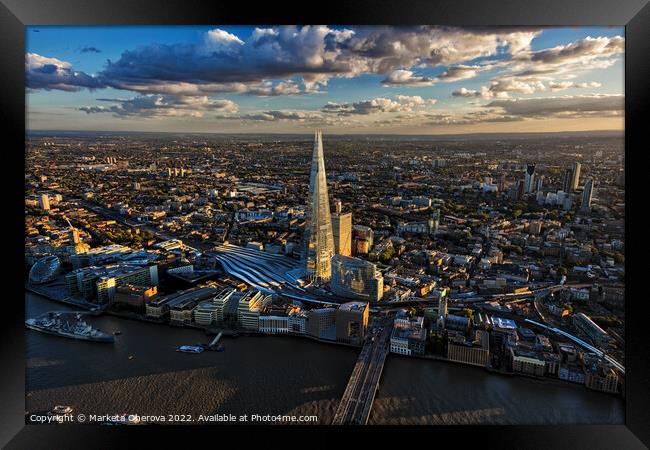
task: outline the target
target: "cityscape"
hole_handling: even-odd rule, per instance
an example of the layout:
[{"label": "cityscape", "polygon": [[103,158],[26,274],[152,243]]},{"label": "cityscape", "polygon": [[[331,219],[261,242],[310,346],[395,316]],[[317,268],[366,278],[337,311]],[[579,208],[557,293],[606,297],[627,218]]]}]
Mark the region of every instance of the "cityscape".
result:
[{"label": "cityscape", "polygon": [[[376,129],[355,122],[361,103],[329,103],[319,112],[299,115],[295,125],[265,117],[261,129],[252,125],[254,113],[216,120],[249,124],[251,130],[169,131],[167,121],[201,122],[201,115],[177,116],[195,105],[184,93],[173,104],[154,93],[150,119],[160,130],[62,129],[34,127],[26,138],[25,233],[27,360],[26,423],[82,422],[109,424],[190,423],[306,423],[323,425],[499,423],[622,423],[625,376],[625,188],[624,143],[618,107],[608,106],[616,95],[541,97],[533,91],[600,87],[604,82],[579,87],[522,78],[535,89],[500,89],[505,81],[492,81],[489,103],[547,101],[547,118],[523,118],[511,103],[479,126],[466,119],[477,111],[446,119],[438,134]],[[511,62],[510,70],[530,71],[526,61],[541,61],[554,67],[556,78],[574,80],[574,71],[611,70],[619,36],[588,38],[544,50],[530,49],[543,30],[523,30],[489,38],[506,44],[511,59],[463,56],[474,68],[454,62],[440,78],[462,71],[455,84]],[[114,89],[120,62],[109,61],[102,75],[71,71],[70,64],[31,52],[27,56],[29,111],[40,108],[41,96],[86,95],[89,89]],[[121,81],[137,92],[142,85],[223,92],[214,83],[147,80],[133,73]],[[429,113],[414,110],[434,100],[403,96],[378,114],[407,114],[410,127]],[[112,110],[77,108],[81,118],[108,112],[118,126],[143,112],[137,104],[120,100]],[[361,44],[348,42],[355,34],[380,43],[382,30],[335,30],[323,35],[342,46],[335,59]],[[214,29],[211,59],[249,44],[243,35]],[[386,77],[394,85],[406,74],[419,90],[445,82],[411,72],[403,59]],[[323,78],[298,70],[305,90],[336,89],[336,71]],[[286,30],[256,28],[249,40],[288,39]],[[475,102],[482,92],[452,86],[450,97]],[[252,81],[236,88],[241,96],[275,97],[270,93],[248,93],[260,87]],[[547,129],[548,122],[573,121],[573,128]],[[481,125],[511,122],[507,127],[489,131]],[[525,92],[533,97],[511,100],[508,93]],[[433,39],[456,31],[434,29]],[[337,109],[339,121],[330,121],[327,110]],[[289,88],[262,80],[270,90]],[[484,31],[466,37],[486,40]],[[559,62],[582,52],[583,59]]]}]

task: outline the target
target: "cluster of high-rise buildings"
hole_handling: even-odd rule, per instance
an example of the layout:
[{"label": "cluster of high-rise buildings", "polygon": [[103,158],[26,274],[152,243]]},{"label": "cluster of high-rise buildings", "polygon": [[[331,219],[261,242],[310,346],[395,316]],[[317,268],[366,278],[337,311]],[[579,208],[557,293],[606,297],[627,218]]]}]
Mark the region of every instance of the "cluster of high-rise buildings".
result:
[{"label": "cluster of high-rise buildings", "polygon": [[[572,209],[574,205],[574,198],[578,193],[581,169],[581,163],[575,161],[571,166],[565,170],[562,185],[562,189],[555,192],[544,192],[543,188],[545,179],[544,175],[538,175],[536,171],[536,164],[527,164],[525,168],[524,178],[517,181],[512,192],[515,198],[520,200],[526,195],[533,195],[538,203],[549,205],[557,205],[568,211]],[[594,181],[593,177],[588,177],[581,192],[580,211],[584,213],[590,212],[594,190]]]}]

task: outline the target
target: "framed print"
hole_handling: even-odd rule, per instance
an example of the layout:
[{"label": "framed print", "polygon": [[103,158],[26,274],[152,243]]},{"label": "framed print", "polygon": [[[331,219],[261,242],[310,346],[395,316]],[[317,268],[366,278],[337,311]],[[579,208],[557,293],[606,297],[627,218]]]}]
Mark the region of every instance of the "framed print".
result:
[{"label": "framed print", "polygon": [[629,278],[630,260],[637,252],[631,215],[644,208],[630,203],[631,182],[642,180],[646,122],[650,7],[644,2],[529,2],[525,8],[509,2],[428,4],[424,2],[329,4],[308,13],[298,6],[157,2],[6,1],[2,9],[3,117],[7,126],[7,216],[24,215],[24,222],[9,219],[7,286],[20,292],[8,295],[3,360],[7,369],[3,440],[7,448],[120,447],[135,436],[159,439],[228,433],[285,438],[311,433],[418,433],[437,442],[442,436],[500,448],[643,448],[648,445],[646,304],[630,287],[639,284],[640,263]]}]

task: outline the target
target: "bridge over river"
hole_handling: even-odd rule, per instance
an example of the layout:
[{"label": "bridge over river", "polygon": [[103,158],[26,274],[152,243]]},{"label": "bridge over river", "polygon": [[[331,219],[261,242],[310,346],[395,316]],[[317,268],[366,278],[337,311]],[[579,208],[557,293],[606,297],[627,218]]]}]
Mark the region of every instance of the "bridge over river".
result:
[{"label": "bridge over river", "polygon": [[390,337],[393,325],[393,316],[376,318],[364,343],[332,423],[336,425],[345,425],[354,424],[363,425],[367,423],[383,369],[386,357],[390,349]]}]

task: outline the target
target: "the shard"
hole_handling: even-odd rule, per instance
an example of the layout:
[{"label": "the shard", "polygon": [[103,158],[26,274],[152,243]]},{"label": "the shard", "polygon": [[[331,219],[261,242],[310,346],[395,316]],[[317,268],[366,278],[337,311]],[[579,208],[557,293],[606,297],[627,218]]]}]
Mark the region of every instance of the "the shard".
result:
[{"label": "the shard", "polygon": [[334,244],[324,162],[322,139],[322,132],[316,131],[315,136],[310,178],[309,199],[305,228],[304,242],[305,246],[304,261],[307,276],[316,281],[328,281],[331,276],[331,259],[334,254]]}]

